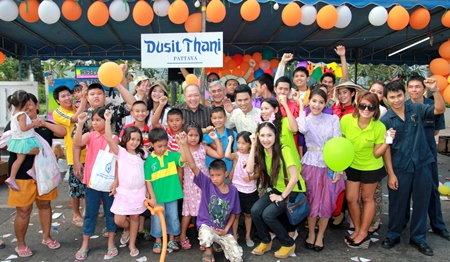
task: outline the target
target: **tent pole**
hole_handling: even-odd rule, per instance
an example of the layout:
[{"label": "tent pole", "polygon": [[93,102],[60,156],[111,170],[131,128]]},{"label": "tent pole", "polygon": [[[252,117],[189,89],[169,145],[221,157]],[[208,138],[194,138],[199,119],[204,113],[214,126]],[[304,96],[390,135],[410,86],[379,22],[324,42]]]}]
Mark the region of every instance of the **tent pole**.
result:
[{"label": "tent pole", "polygon": [[[204,85],[205,81],[204,82],[205,76],[205,68],[203,67],[199,70],[201,70],[199,79],[200,83],[201,100],[202,104],[205,104],[205,92],[206,86]],[[201,4],[202,20],[202,29],[201,33],[206,32],[206,10],[207,0],[201,0]]]},{"label": "tent pole", "polygon": [[354,83],[357,84],[357,80],[358,80],[357,76],[358,72],[357,65],[358,67],[358,60],[355,60],[355,66],[354,79],[355,79]]}]

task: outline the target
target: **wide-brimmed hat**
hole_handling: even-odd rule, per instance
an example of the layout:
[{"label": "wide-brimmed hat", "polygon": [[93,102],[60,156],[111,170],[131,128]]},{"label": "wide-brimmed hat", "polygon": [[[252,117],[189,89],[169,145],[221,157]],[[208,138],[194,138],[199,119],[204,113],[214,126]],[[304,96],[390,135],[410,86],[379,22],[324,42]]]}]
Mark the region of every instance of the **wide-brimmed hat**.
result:
[{"label": "wide-brimmed hat", "polygon": [[138,76],[138,77],[134,79],[134,84],[137,85],[142,81],[150,79],[146,76],[144,75],[141,76]]},{"label": "wide-brimmed hat", "polygon": [[159,86],[167,95],[168,93],[167,89],[168,89],[167,85],[164,80],[156,80],[150,87],[150,89],[156,86]]},{"label": "wide-brimmed hat", "polygon": [[220,79],[222,83],[224,83],[225,86],[226,84],[226,82],[231,79],[236,80],[240,85],[243,84],[247,84],[247,81],[242,77],[237,76],[229,74],[224,76]]},{"label": "wide-brimmed hat", "polygon": [[354,91],[360,92],[364,92],[368,91],[363,87],[359,85],[354,83],[351,81],[345,81],[341,83],[338,85],[334,87],[339,90],[341,88],[351,88],[356,90]]}]

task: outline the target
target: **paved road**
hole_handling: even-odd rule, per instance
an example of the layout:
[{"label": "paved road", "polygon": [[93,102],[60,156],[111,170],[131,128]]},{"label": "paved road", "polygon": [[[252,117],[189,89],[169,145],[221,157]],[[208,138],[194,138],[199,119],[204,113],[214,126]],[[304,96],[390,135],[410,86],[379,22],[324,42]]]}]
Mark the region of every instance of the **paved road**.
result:
[{"label": "paved road", "polygon": [[[308,250],[304,247],[304,240],[307,234],[302,225],[299,230],[299,236],[296,242],[297,246],[296,251],[297,257],[285,259],[284,261],[352,261],[352,258],[366,258],[372,261],[449,261],[450,253],[450,243],[431,233],[427,234],[427,242],[433,248],[435,257],[426,257],[408,245],[409,235],[409,229],[405,229],[401,239],[402,243],[390,250],[383,249],[380,244],[386,233],[387,217],[386,213],[382,217],[383,224],[378,236],[372,236],[379,242],[371,243],[369,250],[357,250],[349,249],[342,241],[347,232],[348,224],[344,223],[340,229],[328,229],[325,235],[325,249],[320,253]],[[26,239],[29,246],[34,253],[32,258],[18,260],[35,261],[74,261],[74,255],[81,244],[82,230],[71,223],[71,210],[68,194],[68,183],[63,181],[59,187],[59,198],[52,202],[54,213],[63,213],[60,217],[52,221],[60,223],[56,230],[51,235],[61,243],[61,248],[57,250],[50,250],[41,244],[40,227],[36,207],[33,211]],[[13,221],[15,217],[14,208],[6,206],[8,191],[6,185],[1,185],[0,190],[0,235],[6,243],[6,248],[0,251],[0,260],[5,260],[9,255],[14,254],[14,242]],[[201,261],[201,252],[198,248],[198,244],[195,240],[196,233],[194,229],[190,229],[189,236],[193,244],[192,250],[186,251],[182,250],[175,253],[168,254],[166,261]],[[87,261],[103,261],[106,250],[106,239],[101,237],[90,240],[90,251]],[[137,244],[141,252],[137,258],[146,257],[148,261],[159,261],[159,257],[150,251],[154,241],[141,241]],[[251,255],[251,249],[246,247],[244,241],[240,240],[245,253],[245,261],[256,261],[260,262],[277,261],[272,252],[259,257]],[[444,182],[445,177],[450,177],[450,157],[440,155],[438,158],[440,171],[440,181]],[[129,256],[129,251],[127,247],[119,248],[119,256],[110,261],[137,261]],[[450,201],[442,201],[445,222],[450,226]],[[96,234],[101,236],[101,230],[105,224],[104,219],[98,219]],[[386,194],[383,198],[384,212],[388,211]],[[216,254],[216,261],[225,261],[223,254]],[[273,250],[279,248],[279,242],[275,240]],[[119,247],[119,231],[116,242]]]}]

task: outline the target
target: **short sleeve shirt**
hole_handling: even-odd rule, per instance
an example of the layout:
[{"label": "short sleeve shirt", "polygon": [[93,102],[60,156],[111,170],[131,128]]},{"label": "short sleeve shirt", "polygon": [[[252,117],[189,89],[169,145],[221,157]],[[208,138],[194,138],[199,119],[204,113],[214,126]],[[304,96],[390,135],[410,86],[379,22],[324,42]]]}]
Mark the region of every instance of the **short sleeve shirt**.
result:
[{"label": "short sleeve shirt", "polygon": [[144,166],[145,180],[151,182],[158,204],[171,202],[183,198],[182,188],[181,185],[177,170],[178,166],[182,167],[185,165],[180,160],[181,154],[177,152],[166,151],[164,155],[158,156],[153,152],[146,160]]},{"label": "short sleeve shirt", "polygon": [[386,132],[386,128],[382,122],[372,119],[367,127],[362,131],[358,124],[358,118],[353,117],[353,115],[349,114],[342,117],[340,124],[342,133],[346,138],[352,142],[355,152],[355,156],[351,165],[351,167],[357,170],[370,171],[379,169],[383,167],[383,157],[375,158],[373,152],[375,145],[382,144],[384,143],[384,133]]},{"label": "short sleeve shirt", "polygon": [[[232,150],[237,150],[236,141],[236,132],[233,131],[229,129],[225,128],[223,134],[221,134],[216,130],[215,132],[217,135],[222,144],[223,151],[225,152],[229,142],[228,139],[229,134],[232,134],[233,138],[233,141]],[[227,171],[230,175],[232,169],[233,161],[230,160],[224,157],[222,159],[225,163],[227,167]],[[208,134],[204,134],[203,137],[203,142],[204,140],[207,145],[213,144],[213,140],[210,138]],[[207,155],[206,156],[206,166],[208,167],[215,159]]]},{"label": "short sleeve shirt", "polygon": [[189,123],[194,122],[198,124],[201,128],[205,128],[210,125],[210,120],[211,108],[200,104],[195,112],[191,110],[191,109],[187,107],[186,103],[183,103],[175,107],[182,111],[184,120],[183,128],[185,129]]},{"label": "short sleeve shirt", "polygon": [[[143,145],[148,145],[150,142],[149,138],[149,134],[150,130],[148,126],[144,124],[144,128],[141,130],[143,139]],[[123,126],[123,128],[120,133],[119,137],[122,138],[125,129],[131,126],[135,126],[136,123],[134,122],[131,123]]]},{"label": "short sleeve shirt", "polygon": [[[276,183],[276,184],[272,186],[280,192],[283,192],[286,188],[286,184],[284,180],[284,173],[283,168],[286,168],[286,173],[289,180],[290,174],[288,168],[295,165],[296,166],[300,184],[302,188],[299,190],[297,183],[294,187],[292,191],[295,192],[305,192],[306,190],[305,182],[304,181],[300,174],[301,172],[301,163],[296,161],[293,156],[291,149],[286,146],[282,146],[282,154],[286,167],[281,163],[279,172]],[[272,165],[273,158],[267,154],[265,149],[265,163],[269,174],[271,173]]]},{"label": "short sleeve shirt", "polygon": [[[228,193],[223,193],[212,183],[210,178],[200,171],[199,175],[194,178],[194,182],[198,187],[202,189],[202,193],[200,205],[197,218],[197,228],[200,228],[201,225],[205,225],[216,228],[223,229],[225,228],[229,220],[231,214],[235,214],[237,215],[241,213],[239,198],[237,189],[232,185],[228,185],[229,190]],[[232,228],[230,227],[228,234],[231,234]]]}]

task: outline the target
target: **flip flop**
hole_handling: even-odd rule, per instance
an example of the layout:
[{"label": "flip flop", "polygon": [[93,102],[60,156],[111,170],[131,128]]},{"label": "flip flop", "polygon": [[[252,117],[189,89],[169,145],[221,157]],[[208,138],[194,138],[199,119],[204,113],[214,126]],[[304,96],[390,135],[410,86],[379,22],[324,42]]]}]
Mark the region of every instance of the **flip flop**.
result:
[{"label": "flip flop", "polygon": [[116,247],[112,248],[107,248],[107,255],[111,257],[112,258],[117,256],[118,255],[118,251]]},{"label": "flip flop", "polygon": [[86,259],[88,255],[89,249],[88,249],[81,251],[82,250],[78,250],[75,256],[75,257],[77,261],[81,261]]},{"label": "flip flop", "polygon": [[124,229],[121,236],[120,241],[121,244],[123,245],[128,243],[130,239],[130,235],[126,235],[124,234],[128,231]]},{"label": "flip flop", "polygon": [[6,245],[5,244],[1,239],[0,242],[0,249],[6,248],[5,247]]},{"label": "flip flop", "polygon": [[139,249],[137,248],[133,248],[135,249],[130,249],[130,255],[131,257],[135,257],[139,255]]},{"label": "flip flop", "polygon": [[15,251],[19,257],[29,257],[33,255],[32,251],[30,250],[28,246],[26,246],[25,249],[21,250],[17,249],[17,248],[16,246]]},{"label": "flip flop", "polygon": [[83,225],[84,221],[82,220],[72,220],[72,224],[73,224],[78,227],[83,227]]},{"label": "flip flop", "polygon": [[42,244],[47,246],[50,249],[55,250],[53,249],[57,249],[61,246],[59,242],[55,240],[51,241],[47,241],[47,242],[44,240],[42,240]]}]

